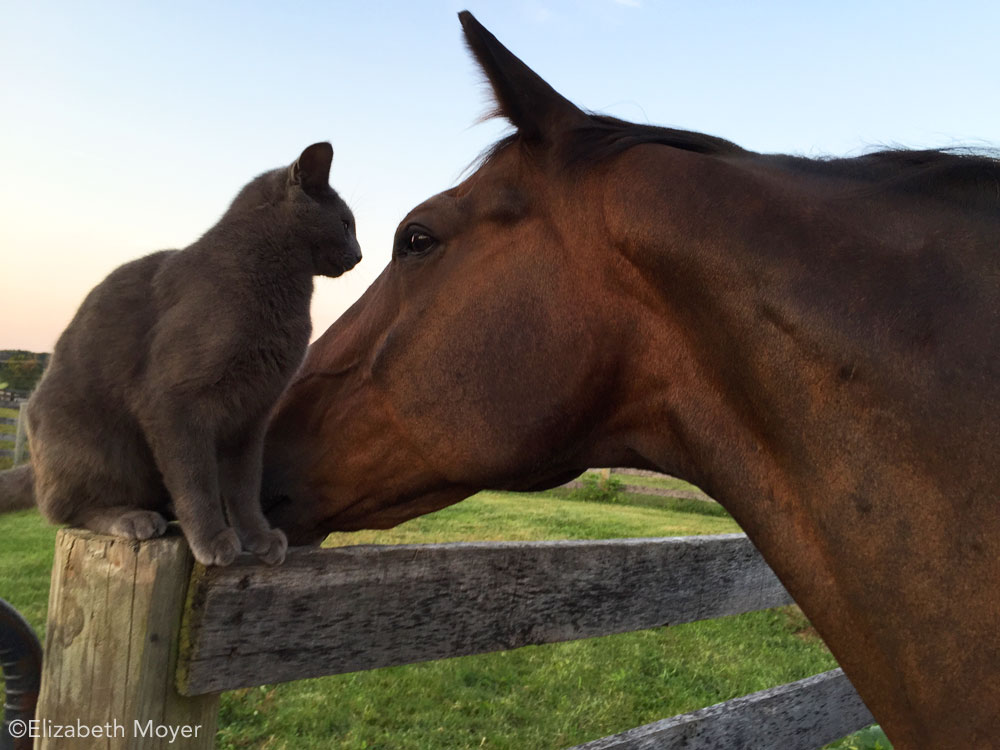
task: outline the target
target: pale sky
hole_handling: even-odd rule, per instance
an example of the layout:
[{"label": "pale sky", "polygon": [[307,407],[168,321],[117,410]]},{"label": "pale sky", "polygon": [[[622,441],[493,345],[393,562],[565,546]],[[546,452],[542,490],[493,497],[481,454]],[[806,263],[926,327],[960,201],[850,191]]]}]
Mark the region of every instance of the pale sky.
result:
[{"label": "pale sky", "polygon": [[575,104],[630,120],[708,132],[758,151],[847,156],[878,147],[1000,146],[1000,4],[981,2],[658,2],[654,0],[554,0],[391,2],[64,2],[0,0],[0,224],[2,325],[0,347],[49,351],[87,292],[117,266],[151,251],[189,245],[215,222],[241,187],[261,171],[289,163],[310,143],[329,139],[336,152],[330,181],[354,209],[365,260],[340,280],[318,280],[312,309],[316,337],[369,286],[388,261],[394,226],[412,206],[455,183],[469,163],[504,130],[501,123],[475,124],[487,104],[481,79],[463,45],[456,13],[467,6],[506,45]]}]

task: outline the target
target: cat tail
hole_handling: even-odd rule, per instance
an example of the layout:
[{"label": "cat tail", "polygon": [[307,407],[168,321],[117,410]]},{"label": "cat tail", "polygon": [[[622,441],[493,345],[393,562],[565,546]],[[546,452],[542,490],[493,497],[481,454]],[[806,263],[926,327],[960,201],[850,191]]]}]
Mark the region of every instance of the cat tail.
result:
[{"label": "cat tail", "polygon": [[0,472],[0,514],[31,508],[35,507],[34,482],[34,474],[32,465],[28,463],[6,471]]}]

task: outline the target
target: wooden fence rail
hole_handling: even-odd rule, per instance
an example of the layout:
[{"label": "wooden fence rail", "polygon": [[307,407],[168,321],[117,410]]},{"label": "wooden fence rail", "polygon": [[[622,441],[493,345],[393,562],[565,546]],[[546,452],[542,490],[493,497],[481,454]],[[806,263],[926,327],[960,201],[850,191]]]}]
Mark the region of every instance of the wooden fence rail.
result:
[{"label": "wooden fence rail", "polygon": [[841,669],[837,669],[794,682],[756,693],[577,746],[570,750],[645,750],[664,749],[705,750],[775,748],[783,750],[811,750],[838,739],[874,721]]},{"label": "wooden fence rail", "polygon": [[[98,725],[115,719],[130,730],[148,723],[201,728],[199,737],[186,737],[184,747],[212,747],[218,691],[263,684],[610,634],[735,614],[790,603],[787,593],[744,535],[594,541],[367,546],[293,551],[282,567],[266,568],[245,557],[226,569],[193,566],[185,543],[177,536],[136,544],[75,530],[59,532],[50,599],[47,650],[38,717],[53,721],[65,716]],[[836,671],[580,746],[588,750],[751,747],[814,748],[873,722],[844,676]],[[136,737],[100,739],[101,748],[170,747],[169,737]]]},{"label": "wooden fence rail", "polygon": [[179,687],[183,694],[192,695],[259,684],[261,674],[280,681],[516,648],[520,646],[579,639],[723,616],[791,603],[791,599],[745,536],[725,536],[556,542],[512,542],[350,547],[301,551],[274,570],[243,560],[230,567],[206,569],[192,580],[191,607],[184,631],[186,650]]}]

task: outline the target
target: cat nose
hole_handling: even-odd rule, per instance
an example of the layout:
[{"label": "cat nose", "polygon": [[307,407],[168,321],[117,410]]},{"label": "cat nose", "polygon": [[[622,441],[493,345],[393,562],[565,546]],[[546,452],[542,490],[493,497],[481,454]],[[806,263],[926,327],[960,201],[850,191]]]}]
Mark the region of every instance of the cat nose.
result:
[{"label": "cat nose", "polygon": [[351,251],[350,257],[352,262],[352,266],[358,264],[362,259],[362,252],[360,246],[357,242],[354,242]]}]

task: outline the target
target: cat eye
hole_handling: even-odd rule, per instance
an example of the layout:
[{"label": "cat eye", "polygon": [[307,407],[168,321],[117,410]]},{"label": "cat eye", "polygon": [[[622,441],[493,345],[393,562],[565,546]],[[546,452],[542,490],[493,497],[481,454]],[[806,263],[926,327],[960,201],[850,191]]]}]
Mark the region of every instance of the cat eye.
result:
[{"label": "cat eye", "polygon": [[345,232],[345,236],[350,234],[350,222],[346,220],[342,220],[342,224]]}]

